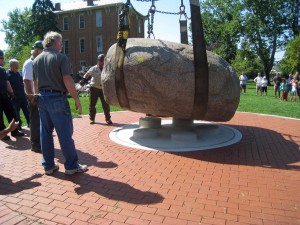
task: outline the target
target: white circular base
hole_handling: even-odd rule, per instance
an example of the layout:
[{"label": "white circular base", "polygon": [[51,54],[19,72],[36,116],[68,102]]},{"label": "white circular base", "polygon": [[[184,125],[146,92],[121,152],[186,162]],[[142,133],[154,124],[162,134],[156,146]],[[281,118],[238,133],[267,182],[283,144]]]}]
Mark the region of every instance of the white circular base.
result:
[{"label": "white circular base", "polygon": [[213,149],[231,145],[240,141],[243,135],[237,130],[228,126],[205,122],[196,122],[191,126],[186,128],[182,127],[173,126],[171,120],[162,120],[162,127],[157,129],[149,128],[139,128],[139,123],[134,123],[117,128],[110,132],[109,136],[112,141],[122,145],[134,148],[148,150],[154,150],[170,152],[183,152]]}]

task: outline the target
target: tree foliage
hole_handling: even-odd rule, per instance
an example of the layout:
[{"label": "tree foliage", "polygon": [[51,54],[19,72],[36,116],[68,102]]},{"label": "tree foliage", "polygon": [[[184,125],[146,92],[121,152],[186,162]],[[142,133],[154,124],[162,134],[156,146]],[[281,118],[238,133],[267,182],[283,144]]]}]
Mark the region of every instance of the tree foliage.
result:
[{"label": "tree foliage", "polygon": [[300,1],[298,0],[294,0],[296,1],[292,1],[291,4],[288,4],[288,8],[290,12],[291,21],[291,28],[293,32],[294,37],[295,37],[300,34],[299,18],[300,16]]},{"label": "tree foliage", "polygon": [[239,75],[243,73],[247,75],[249,79],[252,79],[256,77],[258,72],[263,73],[264,69],[264,68],[260,59],[255,52],[251,49],[249,44],[243,44],[240,49],[237,50],[237,53],[235,58],[231,63],[231,64],[236,70],[236,71]]},{"label": "tree foliage", "polygon": [[205,0],[202,5],[202,9],[203,25],[205,33],[205,37],[207,49],[216,53],[222,57],[230,63],[235,57],[241,29],[241,21],[240,12],[241,6],[238,0]]},{"label": "tree foliage", "polygon": [[286,73],[292,73],[298,71],[300,71],[300,34],[293,39],[294,40],[289,41],[286,47],[286,51],[283,59],[280,63],[280,68]]},{"label": "tree foliage", "polygon": [[275,54],[277,50],[282,48],[289,38],[290,27],[286,24],[289,24],[288,18],[286,14],[287,7],[288,5],[286,0],[260,0],[254,1],[248,0],[244,0],[243,4],[244,4],[245,9],[243,13],[243,22],[244,30],[243,37],[242,41],[250,43],[251,47],[256,53],[260,58],[264,67],[264,72],[268,80],[271,71],[274,64],[275,58]]},{"label": "tree foliage", "polygon": [[6,54],[8,57],[15,58],[19,58],[22,53],[22,46],[26,46],[27,44],[31,42],[34,37],[33,33],[30,27],[31,22],[30,17],[31,13],[31,9],[25,8],[22,12],[20,9],[16,9],[8,13],[8,17],[9,17],[8,21],[3,20],[1,22],[3,26],[3,27],[2,31],[5,32],[5,42],[8,44],[9,48]]},{"label": "tree foliage", "polygon": [[32,7],[32,14],[31,19],[32,17],[32,22],[31,26],[35,35],[40,37],[40,39],[43,39],[44,35],[49,31],[59,31],[59,30],[57,26],[56,16],[54,12],[53,13],[54,8],[53,3],[49,0],[35,0],[35,1]]},{"label": "tree foliage", "polygon": [[[299,2],[297,6],[294,0],[258,0],[254,1],[250,0],[204,0],[202,4],[202,13],[205,36],[208,50],[215,52],[235,66],[240,65],[238,70],[245,70],[242,65],[246,64],[244,58],[247,58],[250,67],[263,65],[263,73],[269,78],[270,72],[275,62],[275,52],[282,49],[289,39],[293,37],[293,25],[295,18],[293,13],[297,8],[299,13]],[[246,55],[251,53],[251,57]]]}]

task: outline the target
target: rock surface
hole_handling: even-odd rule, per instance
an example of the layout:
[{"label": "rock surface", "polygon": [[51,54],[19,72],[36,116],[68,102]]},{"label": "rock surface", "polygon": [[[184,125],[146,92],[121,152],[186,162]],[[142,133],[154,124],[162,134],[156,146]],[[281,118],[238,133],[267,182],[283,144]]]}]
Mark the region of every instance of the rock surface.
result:
[{"label": "rock surface", "polygon": [[[138,112],[146,113],[168,117],[187,119],[198,119],[212,121],[227,121],[232,118],[238,106],[240,95],[238,78],[232,67],[224,60],[215,54],[208,51],[207,55],[209,66],[209,93],[207,110],[205,116],[201,118],[193,115],[195,88],[194,60],[192,46],[154,39],[131,38],[133,39],[128,39],[123,67],[125,84],[130,110]],[[104,94],[107,102],[112,105],[120,107],[115,86],[115,53],[116,45],[113,45],[109,50],[105,59],[105,65],[102,74],[102,81]]]}]

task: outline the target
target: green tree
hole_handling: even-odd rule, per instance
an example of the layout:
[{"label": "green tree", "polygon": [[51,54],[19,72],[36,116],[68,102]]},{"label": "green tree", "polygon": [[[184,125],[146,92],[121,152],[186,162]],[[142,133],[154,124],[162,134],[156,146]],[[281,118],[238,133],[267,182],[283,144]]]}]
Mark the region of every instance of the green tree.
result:
[{"label": "green tree", "polygon": [[298,0],[294,0],[296,1],[292,1],[289,5],[288,3],[288,8],[290,8],[291,14],[290,12],[291,20],[291,26],[293,33],[294,37],[300,34],[300,27],[299,23],[300,11],[300,1]]},{"label": "green tree", "polygon": [[31,24],[34,35],[39,36],[41,40],[44,36],[48,31],[59,31],[58,27],[57,26],[56,16],[53,11],[54,9],[53,3],[49,0],[35,0],[35,1],[32,7],[32,24]]},{"label": "green tree", "polygon": [[6,52],[6,57],[9,58],[19,58],[22,53],[22,46],[28,45],[33,39],[34,35],[30,27],[31,22],[30,18],[31,10],[27,8],[25,8],[22,12],[20,9],[16,9],[8,13],[8,18],[9,18],[6,22],[5,20],[1,21],[3,28],[1,31],[5,32],[5,41],[8,45],[9,47],[7,51]]},{"label": "green tree", "polygon": [[237,48],[242,27],[241,26],[241,15],[240,17],[241,5],[239,0],[204,0],[201,6],[202,10],[203,25],[207,49],[216,53],[222,57],[229,62],[235,59]]},{"label": "green tree", "polygon": [[282,70],[286,73],[292,73],[296,71],[300,71],[300,35],[298,35],[292,40],[287,43],[285,54],[282,61],[281,61],[279,65]]},{"label": "green tree", "polygon": [[258,56],[259,56],[264,67],[264,71],[269,81],[269,76],[275,60],[275,54],[277,50],[282,48],[289,38],[289,34],[291,21],[287,15],[289,3],[294,2],[291,0],[259,0],[255,1],[249,0],[243,0],[244,8],[242,13],[243,19],[243,25],[244,29],[242,42],[250,43],[251,47]]},{"label": "green tree", "polygon": [[259,72],[263,73],[264,69],[260,59],[255,52],[251,50],[249,44],[245,45],[247,46],[241,46],[241,49],[238,49],[237,52],[235,59],[231,62],[231,64],[235,69],[239,75],[243,73],[247,75],[249,79],[252,79],[256,77],[258,72]]}]

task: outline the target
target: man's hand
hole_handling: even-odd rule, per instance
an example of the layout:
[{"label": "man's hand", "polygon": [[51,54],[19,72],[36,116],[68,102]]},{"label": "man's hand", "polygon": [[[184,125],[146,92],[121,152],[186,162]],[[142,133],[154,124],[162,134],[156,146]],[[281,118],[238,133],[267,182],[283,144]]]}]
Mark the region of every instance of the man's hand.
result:
[{"label": "man's hand", "polygon": [[8,131],[13,131],[18,127],[19,123],[20,122],[16,122],[14,118],[10,123],[8,129],[7,127]]},{"label": "man's hand", "polygon": [[88,79],[84,78],[83,79],[79,81],[79,83],[82,87],[83,86],[88,83]]},{"label": "man's hand", "polygon": [[15,100],[16,98],[15,94],[12,92],[8,92],[8,95],[11,101]]},{"label": "man's hand", "polygon": [[80,101],[75,101],[75,106],[76,110],[80,111],[79,112],[79,115],[83,114],[82,113],[82,107]]},{"label": "man's hand", "polygon": [[38,100],[38,95],[36,94],[27,94],[26,97],[28,101],[29,106],[32,107],[37,106]]}]

